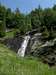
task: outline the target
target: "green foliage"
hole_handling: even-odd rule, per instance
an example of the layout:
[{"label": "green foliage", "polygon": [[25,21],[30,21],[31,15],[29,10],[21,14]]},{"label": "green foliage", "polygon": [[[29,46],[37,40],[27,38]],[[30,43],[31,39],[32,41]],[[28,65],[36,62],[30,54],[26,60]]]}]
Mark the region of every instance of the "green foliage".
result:
[{"label": "green foliage", "polygon": [[5,35],[5,31],[4,26],[2,21],[0,21],[0,37],[6,36]]},{"label": "green foliage", "polygon": [[5,35],[5,33],[4,32],[0,32],[0,37],[4,37]]},{"label": "green foliage", "polygon": [[53,7],[53,11],[54,9],[56,12],[56,5],[54,5]]},{"label": "green foliage", "polygon": [[42,33],[42,35],[44,38],[48,38],[49,37],[49,33],[45,31],[45,32]]},{"label": "green foliage", "polygon": [[30,11],[32,12],[26,15],[22,14],[18,8],[16,8],[15,12],[12,12],[10,8],[6,9],[4,6],[0,5],[0,20],[4,22],[3,23],[4,30],[7,28],[12,29],[10,28],[18,29],[19,30],[21,34],[25,34],[27,31],[31,31],[33,29],[38,29],[38,32],[43,32],[42,29],[43,31],[43,27],[44,25],[47,29],[49,33],[53,31],[54,33],[56,30],[56,5],[55,5],[51,8],[46,8],[43,10],[40,6],[34,10]]},{"label": "green foliage", "polygon": [[3,38],[13,38],[14,36],[15,31],[13,29],[12,31],[6,32],[6,36]]},{"label": "green foliage", "polygon": [[46,27],[44,25],[43,29],[44,29],[42,33],[42,35],[44,38],[48,38],[49,37],[49,33]]}]

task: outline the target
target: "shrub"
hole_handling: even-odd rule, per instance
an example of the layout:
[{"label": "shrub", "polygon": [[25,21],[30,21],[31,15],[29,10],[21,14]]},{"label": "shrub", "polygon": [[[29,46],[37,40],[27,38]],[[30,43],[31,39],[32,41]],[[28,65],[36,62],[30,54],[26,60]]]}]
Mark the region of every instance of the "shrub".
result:
[{"label": "shrub", "polygon": [[49,37],[49,33],[46,31],[45,30],[42,34],[42,35],[44,38],[48,38]]},{"label": "shrub", "polygon": [[5,35],[5,29],[4,25],[2,21],[0,21],[0,37],[6,36]]},{"label": "shrub", "polygon": [[5,32],[0,32],[0,37],[4,37],[5,36]]}]

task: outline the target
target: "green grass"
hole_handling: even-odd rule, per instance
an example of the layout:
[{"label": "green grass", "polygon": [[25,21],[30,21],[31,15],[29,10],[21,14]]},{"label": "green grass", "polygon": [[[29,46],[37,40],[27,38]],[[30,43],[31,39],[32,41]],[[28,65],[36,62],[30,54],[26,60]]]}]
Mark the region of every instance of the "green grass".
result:
[{"label": "green grass", "polygon": [[16,32],[19,32],[19,29],[12,29],[11,31],[7,32],[6,33],[6,34],[4,38],[10,38],[14,37]]},{"label": "green grass", "polygon": [[10,32],[6,32],[6,34],[5,38],[9,38],[14,37],[14,32],[16,31],[8,31]]},{"label": "green grass", "polygon": [[20,58],[15,54],[17,53],[15,53],[10,50],[5,46],[1,44],[0,45],[0,75],[56,75],[56,68],[55,67],[49,68],[48,65],[44,64],[39,61],[35,59],[24,58]]}]

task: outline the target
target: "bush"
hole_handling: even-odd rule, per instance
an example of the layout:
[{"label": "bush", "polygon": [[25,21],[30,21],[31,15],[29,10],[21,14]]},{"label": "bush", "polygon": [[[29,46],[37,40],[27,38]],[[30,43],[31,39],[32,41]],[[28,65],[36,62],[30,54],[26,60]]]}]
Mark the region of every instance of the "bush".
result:
[{"label": "bush", "polygon": [[4,21],[0,21],[0,37],[6,36],[5,35],[5,28],[3,22]]},{"label": "bush", "polygon": [[49,37],[49,33],[45,31],[42,33],[42,35],[44,38],[48,38]]},{"label": "bush", "polygon": [[4,37],[5,36],[5,32],[0,32],[0,37]]},{"label": "bush", "polygon": [[20,30],[19,29],[15,29],[14,36],[15,37],[21,36],[20,35]]}]

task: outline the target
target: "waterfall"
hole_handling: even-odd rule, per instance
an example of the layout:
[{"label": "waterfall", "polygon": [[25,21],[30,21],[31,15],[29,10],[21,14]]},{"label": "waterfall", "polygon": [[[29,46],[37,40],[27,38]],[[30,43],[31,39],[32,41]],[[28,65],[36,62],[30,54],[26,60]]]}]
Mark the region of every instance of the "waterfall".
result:
[{"label": "waterfall", "polygon": [[21,47],[18,51],[18,55],[22,57],[24,57],[27,46],[30,38],[30,35],[28,35],[24,37],[24,41],[22,43]]}]

